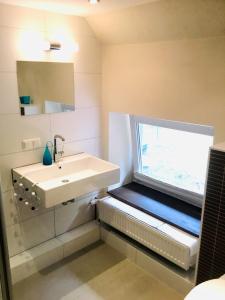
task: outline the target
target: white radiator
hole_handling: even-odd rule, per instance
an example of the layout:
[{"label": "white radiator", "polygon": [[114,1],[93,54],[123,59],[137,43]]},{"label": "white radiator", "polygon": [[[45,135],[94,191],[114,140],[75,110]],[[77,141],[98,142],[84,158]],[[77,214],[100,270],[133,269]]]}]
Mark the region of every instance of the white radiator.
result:
[{"label": "white radiator", "polygon": [[108,224],[152,250],[184,269],[188,270],[190,266],[194,265],[196,261],[196,257],[198,249],[198,239],[172,226],[165,223],[122,202],[112,197],[107,197],[102,199],[97,203],[98,207],[99,219]]}]

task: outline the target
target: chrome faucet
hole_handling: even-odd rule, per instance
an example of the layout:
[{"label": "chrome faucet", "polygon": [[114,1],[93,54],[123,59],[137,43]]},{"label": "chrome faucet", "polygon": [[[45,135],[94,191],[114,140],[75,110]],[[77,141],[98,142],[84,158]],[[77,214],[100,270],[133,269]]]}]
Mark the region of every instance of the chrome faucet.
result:
[{"label": "chrome faucet", "polygon": [[63,149],[62,151],[58,151],[57,148],[57,137],[59,140],[60,138],[62,142],[65,142],[65,138],[60,135],[56,134],[54,137],[54,143],[53,156],[54,162],[57,162],[57,155],[60,154],[62,156],[64,152],[63,153]]}]

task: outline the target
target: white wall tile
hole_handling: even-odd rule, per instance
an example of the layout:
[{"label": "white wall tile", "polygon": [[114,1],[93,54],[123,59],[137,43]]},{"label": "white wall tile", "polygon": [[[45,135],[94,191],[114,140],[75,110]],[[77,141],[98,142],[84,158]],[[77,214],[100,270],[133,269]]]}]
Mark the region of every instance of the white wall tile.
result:
[{"label": "white wall tile", "polygon": [[88,222],[94,219],[94,207],[89,204],[91,199],[93,199],[93,196],[89,196],[89,197],[81,199],[75,200],[75,202],[71,204],[69,204],[65,206],[58,206],[56,210],[55,211],[55,217],[56,235],[59,235],[72,229],[80,225]]},{"label": "white wall tile", "polygon": [[75,62],[75,72],[82,73],[91,73],[100,74],[101,72],[101,44],[94,38],[83,36],[78,36],[77,40],[79,44],[79,51],[77,54]]},{"label": "white wall tile", "polygon": [[40,10],[37,10],[23,7],[8,5],[1,4],[0,7],[1,13],[0,26],[12,27],[19,28],[34,29],[43,30],[45,29],[45,25],[44,12]]},{"label": "white wall tile", "polygon": [[79,35],[90,36],[94,36],[94,34],[91,28],[85,18],[80,17],[76,16],[72,16],[55,13],[47,12],[45,12],[45,15],[46,29],[50,35],[54,35],[66,33],[67,34]]},{"label": "white wall tile", "polygon": [[[24,201],[19,201],[19,196],[14,199],[14,203],[15,202],[17,206],[18,216],[19,222],[23,222],[29,219],[42,214],[49,212],[53,210],[53,208],[45,208],[44,205],[43,201],[40,201],[40,205],[37,204],[39,203],[30,203],[30,205],[26,205],[24,204],[26,200],[26,192],[23,196],[22,194],[23,200]],[[32,206],[36,207],[36,210],[31,210]],[[28,200],[29,202],[29,199]]]},{"label": "white wall tile", "polygon": [[[0,111],[0,138],[1,142],[0,153],[0,166],[2,189],[5,193],[6,205],[6,214],[10,247],[10,256],[15,254],[51,238],[54,233],[53,211],[47,212],[43,207],[39,211],[31,212],[20,203],[13,203],[10,194],[12,189],[11,174],[12,168],[39,162],[42,160],[43,148],[32,151],[22,152],[21,143],[24,138],[41,137],[42,146],[56,133],[60,133],[66,137],[65,156],[83,151],[97,156],[101,156],[100,123],[100,106],[101,80],[100,76],[101,70],[101,45],[95,38],[92,31],[84,18],[63,15],[25,8],[0,4],[0,100],[1,104]],[[25,117],[19,116],[19,104],[16,75],[16,60],[51,61],[68,61],[75,62],[77,109],[74,113]],[[60,40],[68,42],[78,42],[81,50],[77,53],[63,49],[59,52],[45,52],[42,48],[42,42],[47,38],[51,40],[54,36]],[[75,224],[82,223],[89,214],[85,209],[77,205],[77,212],[84,212],[77,215]],[[62,227],[68,225],[62,221]],[[79,74],[84,71],[89,74]]]},{"label": "white wall tile", "polygon": [[63,248],[62,243],[56,239],[52,239],[39,245],[33,248],[15,256],[10,259],[10,263],[12,279],[13,284],[24,279],[41,270],[63,259]]},{"label": "white wall tile", "polygon": [[27,139],[31,138],[40,137],[42,148],[51,137],[50,132],[50,120],[49,115],[30,116],[26,117],[15,114],[16,115],[1,115],[0,122],[0,141],[1,139],[0,155],[22,151],[22,145],[21,143],[23,139]]},{"label": "white wall tile", "polygon": [[3,209],[5,220],[6,226],[9,226],[26,220],[45,213],[49,212],[49,211],[53,210],[53,208],[47,209],[43,206],[43,204],[38,207],[38,210],[31,210],[31,206],[29,206],[24,204],[25,199],[24,197],[24,201],[20,201],[15,197],[14,196],[14,192],[15,191],[12,190],[2,193],[2,197]]},{"label": "white wall tile", "polygon": [[76,62],[77,56],[77,52],[72,49],[69,48],[74,46],[70,46],[73,45],[75,43],[73,38],[69,36],[67,37],[55,38],[49,37],[49,40],[56,40],[61,44],[61,48],[60,51],[50,51],[46,53],[48,58],[48,61],[53,62],[65,62],[74,63],[75,60]]},{"label": "white wall tile", "polygon": [[[84,18],[63,15],[51,13],[46,12],[46,30],[49,41],[58,41],[61,45],[61,51],[52,51],[48,53],[48,57],[49,61],[67,61],[72,62],[77,61],[77,53],[72,49],[78,42],[78,35],[80,35],[82,31],[89,34],[86,37],[94,35],[90,30],[89,26]],[[81,28],[83,29],[81,32]]]},{"label": "white wall tile", "polygon": [[12,189],[12,176],[11,172],[12,168],[14,168],[31,164],[40,162],[42,159],[43,153],[43,149],[37,149],[39,150],[32,151],[20,152],[11,154],[3,155],[5,156],[0,156],[0,167],[1,183],[1,187],[3,192],[8,191]]},{"label": "white wall tile", "polygon": [[9,256],[13,256],[37,245],[54,237],[55,236],[54,223],[54,215],[53,211],[30,219],[24,222],[20,223],[7,227],[7,235],[9,251]]},{"label": "white wall tile", "polygon": [[87,107],[100,106],[101,104],[101,75],[97,74],[77,73],[75,75],[75,102],[76,108],[83,108]]},{"label": "white wall tile", "polygon": [[100,108],[91,108],[89,109],[81,109],[74,112],[55,114],[51,116],[52,125],[51,126],[53,135],[56,134],[60,134],[65,137],[66,142],[70,142],[85,139],[95,138],[100,136]]},{"label": "white wall tile", "polygon": [[[53,35],[46,33],[48,35],[48,39],[59,42],[62,46],[60,51],[51,51],[46,53],[48,61],[65,62],[74,62],[75,66],[75,73],[80,73],[101,74],[101,46],[99,42],[95,38],[87,36],[77,36],[73,34],[64,33]],[[71,49],[75,44],[79,44],[79,51],[77,52]],[[25,55],[25,52],[20,55]]]},{"label": "white wall tile", "polygon": [[26,60],[31,61],[29,60],[40,61],[46,61],[48,55],[46,51],[43,51],[43,41],[45,38],[45,33],[37,30],[33,30],[29,29],[25,30],[14,28],[4,27],[0,27],[0,72],[16,72],[16,60]]},{"label": "white wall tile", "polygon": [[0,98],[1,99],[0,114],[18,114],[20,110],[19,109],[19,98],[18,93],[17,80],[16,73],[9,73],[3,72],[5,73],[0,73],[0,89],[1,93]]},{"label": "white wall tile", "polygon": [[13,196],[13,191],[7,191],[9,192],[2,193],[2,199],[3,209],[5,221],[6,226],[9,226],[19,222],[19,212],[17,207],[16,202]]},{"label": "white wall tile", "polygon": [[94,221],[93,221],[86,224],[82,225],[75,229],[62,235],[57,237],[57,239],[63,243],[64,255],[64,257],[71,255],[77,251],[81,250],[82,248],[86,247],[91,244],[100,240],[100,229],[98,224]]},{"label": "white wall tile", "polygon": [[101,150],[101,139],[99,138],[92,138],[94,139],[81,140],[81,141],[66,143],[64,147],[64,156],[76,154],[81,152],[85,152],[87,153],[101,158],[102,155]]},{"label": "white wall tile", "polygon": [[77,204],[76,219],[77,224],[83,224],[88,222],[94,219],[95,215],[95,207],[90,205],[90,201],[95,198],[95,194],[97,193],[93,193],[93,194],[88,196],[80,197],[77,199],[76,200]]}]

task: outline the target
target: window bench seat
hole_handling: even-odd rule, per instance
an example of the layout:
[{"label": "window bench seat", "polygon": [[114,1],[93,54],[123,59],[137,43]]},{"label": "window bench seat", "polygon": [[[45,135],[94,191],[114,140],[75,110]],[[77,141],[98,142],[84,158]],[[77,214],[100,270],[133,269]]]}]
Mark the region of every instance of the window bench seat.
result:
[{"label": "window bench seat", "polygon": [[195,265],[198,248],[199,239],[181,230],[143,212],[110,196],[108,196],[98,201],[98,206],[99,220],[111,226],[135,240],[153,251],[166,258],[177,265],[186,270]]}]

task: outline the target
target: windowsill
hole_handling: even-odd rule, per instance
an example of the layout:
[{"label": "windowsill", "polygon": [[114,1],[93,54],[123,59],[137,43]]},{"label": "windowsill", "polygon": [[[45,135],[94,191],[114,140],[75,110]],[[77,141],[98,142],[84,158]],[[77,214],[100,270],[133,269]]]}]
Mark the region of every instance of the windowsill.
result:
[{"label": "windowsill", "polygon": [[155,190],[134,182],[131,183],[116,189],[109,191],[108,194],[121,201],[152,216],[157,218],[186,232],[198,238],[200,233],[201,217],[201,209],[190,204],[184,202],[176,198]]}]

